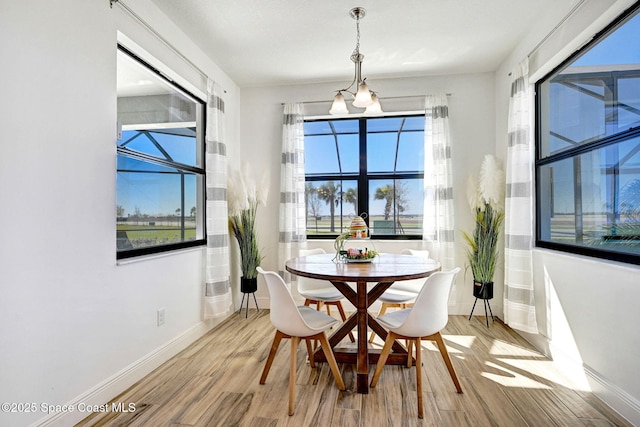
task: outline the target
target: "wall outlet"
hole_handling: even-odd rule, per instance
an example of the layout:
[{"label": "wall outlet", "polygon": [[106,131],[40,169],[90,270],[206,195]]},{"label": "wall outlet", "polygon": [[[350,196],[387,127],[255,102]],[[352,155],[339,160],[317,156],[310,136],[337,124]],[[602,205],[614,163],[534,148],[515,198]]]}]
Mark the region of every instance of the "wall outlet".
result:
[{"label": "wall outlet", "polygon": [[165,308],[161,308],[157,310],[157,326],[160,326],[164,324],[165,322]]}]

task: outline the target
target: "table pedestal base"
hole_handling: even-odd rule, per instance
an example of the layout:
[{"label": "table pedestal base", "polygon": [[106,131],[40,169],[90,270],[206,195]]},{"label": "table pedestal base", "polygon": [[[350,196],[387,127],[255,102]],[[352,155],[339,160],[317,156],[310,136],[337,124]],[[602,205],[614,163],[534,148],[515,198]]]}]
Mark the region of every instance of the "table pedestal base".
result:
[{"label": "table pedestal base", "polygon": [[[358,352],[356,348],[334,348],[334,355],[337,363],[357,365],[358,357]],[[385,365],[400,365],[407,366],[407,359],[408,355],[405,350],[405,353],[399,352],[390,353]],[[357,372],[357,393],[368,394],[370,377],[368,373],[361,373]],[[367,366],[370,364],[374,365],[378,363],[381,349],[369,349]],[[315,363],[326,363],[327,360],[322,348],[318,348],[313,355]],[[413,356],[411,363],[415,363]]]}]

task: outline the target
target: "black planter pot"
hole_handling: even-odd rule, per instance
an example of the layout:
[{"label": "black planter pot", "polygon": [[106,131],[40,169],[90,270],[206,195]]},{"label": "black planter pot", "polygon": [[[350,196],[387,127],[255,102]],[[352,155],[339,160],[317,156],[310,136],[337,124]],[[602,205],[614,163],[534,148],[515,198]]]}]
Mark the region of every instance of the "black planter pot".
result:
[{"label": "black planter pot", "polygon": [[243,294],[242,301],[240,305],[240,309],[237,313],[241,313],[245,298],[246,296],[246,305],[245,318],[249,317],[248,316],[249,300],[249,294],[252,294],[257,310],[259,310],[255,294],[257,290],[257,278],[247,278],[241,277],[241,291]]},{"label": "black planter pot", "polygon": [[247,278],[241,277],[241,292],[244,293],[253,293],[257,291],[257,278]]},{"label": "black planter pot", "polygon": [[493,288],[494,282],[483,283],[474,281],[473,292],[473,296],[479,299],[488,300],[493,298]]}]

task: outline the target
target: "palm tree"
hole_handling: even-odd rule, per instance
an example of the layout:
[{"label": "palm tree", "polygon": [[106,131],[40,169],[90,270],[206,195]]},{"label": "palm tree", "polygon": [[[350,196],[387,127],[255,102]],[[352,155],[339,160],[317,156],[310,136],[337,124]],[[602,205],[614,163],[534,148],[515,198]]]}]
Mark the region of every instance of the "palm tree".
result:
[{"label": "palm tree", "polygon": [[308,225],[308,219],[311,215],[315,220],[316,234],[318,230],[318,221],[320,214],[320,202],[318,194],[318,190],[311,181],[305,184],[305,197],[306,215],[307,227]]},{"label": "palm tree", "polygon": [[349,188],[344,194],[343,198],[345,202],[353,204],[354,208],[354,214],[358,214],[357,203],[357,190],[354,188]]},{"label": "palm tree", "polygon": [[319,212],[320,208],[318,197],[318,190],[311,181],[305,184],[305,204],[306,208],[307,216],[319,216]]},{"label": "palm tree", "polygon": [[318,197],[329,205],[330,209],[330,232],[335,232],[335,208],[338,204],[341,198],[340,185],[336,186],[333,181],[328,181],[327,183],[319,187],[317,191],[318,193]]},{"label": "palm tree", "polygon": [[407,189],[404,182],[395,180],[392,184],[387,184],[386,186],[377,188],[373,198],[376,200],[384,200],[386,201],[384,213],[384,219],[388,221],[392,213],[393,206],[395,205],[395,210],[393,210],[394,218],[394,224],[401,228],[399,217],[407,208],[408,202],[406,195]]},{"label": "palm tree", "polygon": [[386,200],[384,212],[384,219],[388,220],[390,216],[393,203],[394,195],[394,190],[392,184],[387,184],[386,186],[377,188],[374,197],[375,200]]}]

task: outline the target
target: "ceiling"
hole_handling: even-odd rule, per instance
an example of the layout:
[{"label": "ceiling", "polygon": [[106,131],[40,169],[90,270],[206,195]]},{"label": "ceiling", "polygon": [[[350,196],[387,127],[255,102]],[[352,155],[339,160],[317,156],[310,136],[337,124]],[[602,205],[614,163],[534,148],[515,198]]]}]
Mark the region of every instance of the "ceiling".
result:
[{"label": "ceiling", "polygon": [[349,16],[350,8],[362,6],[367,12],[360,25],[361,31],[360,52],[365,55],[362,76],[371,79],[495,71],[512,50],[543,16],[551,11],[558,14],[557,23],[571,8],[577,0],[349,0],[268,0],[152,0],[168,16],[241,87],[336,81],[350,82],[353,77],[353,64],[349,58],[356,44],[356,21]]}]

